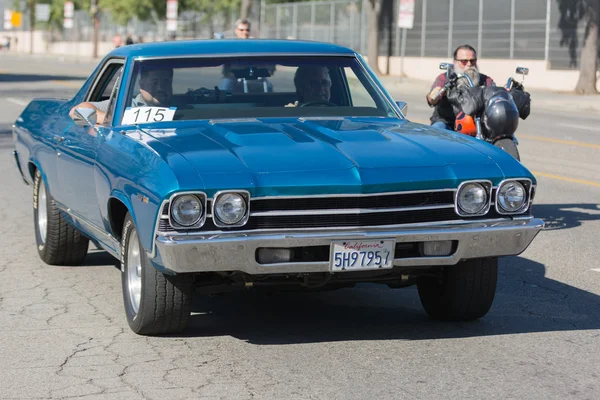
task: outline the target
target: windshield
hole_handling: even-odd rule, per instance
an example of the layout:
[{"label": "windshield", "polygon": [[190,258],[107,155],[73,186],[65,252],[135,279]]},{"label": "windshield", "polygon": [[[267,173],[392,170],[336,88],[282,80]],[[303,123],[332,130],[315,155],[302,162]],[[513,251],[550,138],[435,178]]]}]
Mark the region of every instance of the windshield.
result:
[{"label": "windshield", "polygon": [[270,57],[206,58],[179,58],[136,61],[134,65],[133,84],[128,92],[122,124],[150,123],[174,120],[224,119],[236,118],[361,116],[398,117],[389,103],[367,77],[366,73],[354,57],[330,57],[274,56]]}]

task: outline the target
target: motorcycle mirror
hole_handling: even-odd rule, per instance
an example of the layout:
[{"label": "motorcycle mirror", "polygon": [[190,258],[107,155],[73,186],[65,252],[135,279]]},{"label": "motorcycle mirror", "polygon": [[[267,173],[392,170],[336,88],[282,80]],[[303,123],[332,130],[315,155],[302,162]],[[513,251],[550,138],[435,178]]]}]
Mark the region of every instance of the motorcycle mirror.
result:
[{"label": "motorcycle mirror", "polygon": [[451,63],[445,63],[443,62],[439,64],[439,69],[444,70],[448,70],[453,68],[453,64]]},{"label": "motorcycle mirror", "polygon": [[516,71],[517,74],[528,75],[529,69],[524,67],[518,67],[517,66]]}]

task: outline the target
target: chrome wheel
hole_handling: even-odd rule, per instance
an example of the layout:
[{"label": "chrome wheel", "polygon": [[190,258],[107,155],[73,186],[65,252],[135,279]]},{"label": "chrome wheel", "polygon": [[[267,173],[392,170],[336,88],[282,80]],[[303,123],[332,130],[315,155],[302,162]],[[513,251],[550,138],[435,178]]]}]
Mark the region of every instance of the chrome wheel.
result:
[{"label": "chrome wheel", "polygon": [[137,232],[133,230],[129,239],[127,255],[127,282],[130,304],[135,314],[137,314],[139,310],[139,304],[140,306],[142,284],[141,277],[142,269],[141,264],[140,247]]},{"label": "chrome wheel", "polygon": [[44,182],[40,179],[38,194],[38,203],[37,222],[41,241],[45,244],[46,242],[48,221],[47,214],[47,197],[46,190]]}]

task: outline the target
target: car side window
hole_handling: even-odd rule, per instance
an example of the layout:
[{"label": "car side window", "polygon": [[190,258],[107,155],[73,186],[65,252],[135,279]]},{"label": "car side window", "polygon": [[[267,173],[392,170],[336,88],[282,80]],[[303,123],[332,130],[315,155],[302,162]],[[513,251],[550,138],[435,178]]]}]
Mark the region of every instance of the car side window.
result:
[{"label": "car side window", "polygon": [[102,74],[91,91],[87,101],[96,102],[104,101],[109,99],[119,75],[119,71],[123,69],[123,63],[120,61],[109,63],[105,68]]},{"label": "car side window", "polygon": [[118,95],[120,82],[122,77],[123,69],[122,65],[115,74],[111,84],[107,85],[112,89],[108,96],[109,100],[109,105],[104,120],[104,124],[109,124],[112,120],[112,115],[113,117],[116,101]]}]

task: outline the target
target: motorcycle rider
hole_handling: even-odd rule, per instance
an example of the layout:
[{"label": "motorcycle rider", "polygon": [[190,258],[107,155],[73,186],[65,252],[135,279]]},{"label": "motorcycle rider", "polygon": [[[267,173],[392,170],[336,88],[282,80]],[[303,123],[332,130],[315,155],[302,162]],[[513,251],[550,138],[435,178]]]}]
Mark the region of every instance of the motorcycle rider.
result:
[{"label": "motorcycle rider", "polygon": [[[453,130],[454,124],[456,119],[456,115],[452,106],[445,95],[440,99],[434,100],[435,97],[441,90],[447,82],[446,73],[442,73],[436,79],[433,84],[429,93],[425,98],[430,107],[435,107],[431,119],[431,126],[439,128]],[[475,86],[496,86],[492,78],[479,72],[477,65],[477,55],[476,50],[471,46],[467,44],[457,47],[453,55],[454,63],[453,72],[469,75]]]}]

